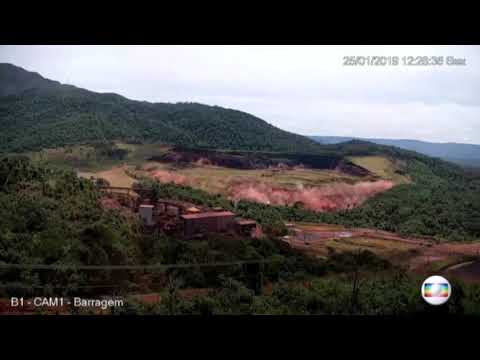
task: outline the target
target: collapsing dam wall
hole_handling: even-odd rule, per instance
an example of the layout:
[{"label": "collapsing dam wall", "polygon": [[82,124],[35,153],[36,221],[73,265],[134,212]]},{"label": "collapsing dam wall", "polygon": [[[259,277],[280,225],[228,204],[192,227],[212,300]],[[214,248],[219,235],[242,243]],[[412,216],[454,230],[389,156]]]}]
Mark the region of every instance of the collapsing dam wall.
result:
[{"label": "collapsing dam wall", "polygon": [[313,154],[265,153],[257,152],[253,153],[243,152],[224,152],[209,150],[193,150],[179,148],[162,155],[150,158],[149,160],[169,163],[173,163],[177,165],[211,165],[239,169],[264,169],[272,167],[276,167],[291,168],[299,166],[315,169],[336,170],[354,176],[366,176],[370,174],[368,170],[356,165],[345,159],[336,155],[321,155]]},{"label": "collapsing dam wall", "polygon": [[307,187],[299,186],[292,188],[275,186],[271,184],[261,182],[239,183],[234,184],[229,188],[230,197],[236,200],[246,200],[275,205],[292,205],[300,203],[306,208],[312,210],[322,212],[349,209],[360,205],[369,198],[375,195],[388,190],[394,186],[394,182],[381,180],[379,181],[364,181],[353,184],[337,183],[330,184],[318,187]]}]

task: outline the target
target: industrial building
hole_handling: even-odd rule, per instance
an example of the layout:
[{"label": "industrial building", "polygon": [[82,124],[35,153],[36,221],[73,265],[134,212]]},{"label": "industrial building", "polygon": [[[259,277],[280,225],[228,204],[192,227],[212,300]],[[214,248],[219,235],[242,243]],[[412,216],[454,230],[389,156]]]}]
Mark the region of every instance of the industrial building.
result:
[{"label": "industrial building", "polygon": [[220,208],[209,209],[204,207],[197,206],[190,203],[173,200],[159,199],[155,205],[147,204],[143,204],[139,205],[139,213],[142,218],[145,225],[152,230],[152,228],[159,227],[166,231],[182,231],[185,238],[201,237],[206,234],[217,233],[235,233],[240,235],[254,237],[254,232],[257,228],[257,223],[252,220],[237,218],[233,212],[225,211]]},{"label": "industrial building", "polygon": [[235,214],[228,211],[224,211],[220,212],[208,212],[182,215],[184,230],[184,236],[189,238],[199,234],[226,232],[226,231],[233,230]]},{"label": "industrial building", "polygon": [[253,236],[254,232],[257,228],[257,223],[253,220],[239,218],[235,220],[235,229],[237,233],[242,235],[249,236]]},{"label": "industrial building", "polygon": [[142,204],[139,208],[139,213],[145,225],[150,226],[154,225],[153,218],[153,213],[154,205]]},{"label": "industrial building", "polygon": [[[240,218],[236,218],[236,214],[218,207],[214,208],[209,208],[182,201],[170,199],[160,199],[153,201],[147,197],[147,194],[139,194],[130,201],[130,208],[139,215],[143,222],[144,226],[144,231],[151,232],[160,230],[166,233],[176,234],[183,233],[184,238],[189,238],[200,237],[206,234],[217,233],[226,233],[252,237],[256,237],[257,223],[252,220]],[[107,187],[108,196],[129,196],[122,193],[118,195],[117,188]],[[123,191],[123,188],[118,188]]]}]

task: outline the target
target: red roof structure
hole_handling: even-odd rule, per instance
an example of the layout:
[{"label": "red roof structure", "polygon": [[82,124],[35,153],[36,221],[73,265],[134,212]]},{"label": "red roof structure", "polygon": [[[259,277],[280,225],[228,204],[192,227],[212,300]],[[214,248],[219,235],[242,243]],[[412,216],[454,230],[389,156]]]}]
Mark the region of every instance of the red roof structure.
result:
[{"label": "red roof structure", "polygon": [[231,216],[235,216],[235,214],[231,212],[227,211],[223,211],[221,212],[207,212],[195,214],[187,214],[181,215],[181,218],[188,220],[195,219],[211,218],[222,217]]},{"label": "red roof structure", "polygon": [[184,222],[184,234],[187,238],[199,234],[222,232],[228,231],[233,228],[235,214],[228,211],[221,212],[209,212],[190,214],[186,214],[180,215]]},{"label": "red roof structure", "polygon": [[256,225],[256,221],[252,220],[244,219],[237,219],[236,222],[237,224],[242,225]]}]

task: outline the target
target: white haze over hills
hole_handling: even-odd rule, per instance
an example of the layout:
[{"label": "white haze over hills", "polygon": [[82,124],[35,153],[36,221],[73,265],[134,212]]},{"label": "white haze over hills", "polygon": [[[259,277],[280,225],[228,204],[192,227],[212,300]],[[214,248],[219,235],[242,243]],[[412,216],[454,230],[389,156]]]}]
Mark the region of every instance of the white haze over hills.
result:
[{"label": "white haze over hills", "polygon": [[[7,62],[39,73],[44,77],[99,92],[114,92],[131,99],[155,102],[197,102],[241,110],[253,114],[282,129],[306,135],[332,135],[352,137],[394,139],[412,139],[435,142],[448,142],[480,144],[480,46],[79,46],[72,46],[0,46],[0,62]],[[466,59],[466,66],[343,66],[343,56],[453,56]]]}]

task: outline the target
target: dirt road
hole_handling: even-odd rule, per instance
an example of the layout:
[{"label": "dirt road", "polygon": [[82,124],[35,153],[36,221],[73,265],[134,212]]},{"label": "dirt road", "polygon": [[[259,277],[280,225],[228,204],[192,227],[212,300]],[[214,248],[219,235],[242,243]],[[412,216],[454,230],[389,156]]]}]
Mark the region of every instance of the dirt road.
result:
[{"label": "dirt road", "polygon": [[311,255],[325,257],[332,249],[336,251],[351,251],[361,249],[369,250],[386,259],[416,272],[428,272],[436,270],[440,273],[446,272],[470,279],[477,279],[480,283],[480,262],[455,269],[450,266],[468,261],[475,258],[480,259],[480,242],[464,243],[454,242],[438,243],[432,239],[417,237],[404,238],[398,234],[380,230],[359,228],[345,228],[341,226],[326,224],[287,224],[291,234],[282,239],[292,247],[302,250]]}]

